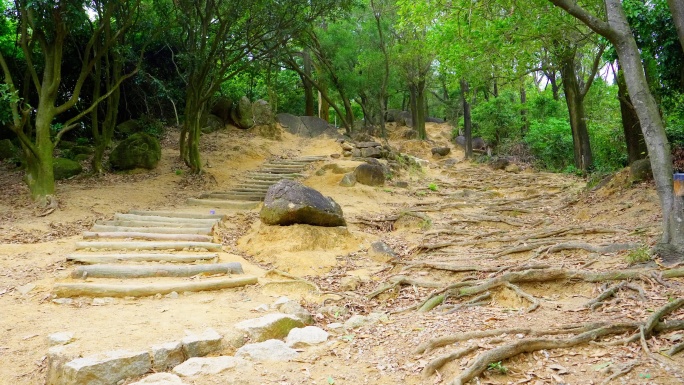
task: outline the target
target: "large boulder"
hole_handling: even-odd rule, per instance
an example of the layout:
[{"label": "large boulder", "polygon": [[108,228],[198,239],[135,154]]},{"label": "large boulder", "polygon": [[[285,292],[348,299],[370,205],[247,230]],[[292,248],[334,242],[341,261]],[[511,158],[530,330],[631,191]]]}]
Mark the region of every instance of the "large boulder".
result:
[{"label": "large boulder", "polygon": [[214,104],[210,110],[211,114],[216,116],[221,119],[224,124],[227,124],[231,122],[231,111],[233,107],[233,102],[229,99],[225,97],[220,97]]},{"label": "large boulder", "polygon": [[384,185],[385,180],[385,176],[384,169],[379,163],[363,163],[355,169],[353,174],[357,182],[365,185],[374,186],[380,186]]},{"label": "large boulder", "polygon": [[633,182],[641,182],[651,180],[653,179],[653,176],[650,159],[647,158],[634,161],[630,165],[630,180]]},{"label": "large boulder", "polygon": [[323,119],[313,116],[301,116],[300,119],[306,128],[307,135],[305,136],[314,137],[326,134],[335,135],[337,134],[332,125]]},{"label": "large boulder", "polygon": [[242,97],[234,107],[232,110],[231,115],[232,120],[234,121],[238,128],[248,129],[254,126],[254,117],[252,109],[252,104],[247,97]]},{"label": "large boulder", "polygon": [[0,161],[3,160],[10,159],[16,156],[18,151],[16,147],[9,139],[3,139],[5,140],[0,140]]},{"label": "large boulder", "polygon": [[267,101],[261,99],[256,101],[252,104],[253,116],[255,125],[271,125],[276,123],[276,119],[274,114],[270,105]]},{"label": "large boulder", "polygon": [[64,158],[57,158],[53,160],[54,179],[57,180],[67,179],[71,177],[75,176],[79,174],[83,171],[82,167],[80,163],[76,161]]},{"label": "large boulder", "polygon": [[120,142],[118,146],[111,153],[109,159],[111,165],[114,169],[121,170],[128,170],[138,168],[154,169],[161,158],[161,147],[157,139],[146,133],[137,133]]},{"label": "large boulder", "polygon": [[125,138],[133,134],[140,132],[142,128],[140,124],[137,120],[131,119],[116,125],[115,132],[119,138],[120,137]]},{"label": "large boulder", "polygon": [[209,114],[206,118],[206,122],[202,128],[202,133],[209,133],[217,131],[225,128],[225,122],[222,118],[218,116],[213,114]]},{"label": "large boulder", "polygon": [[260,216],[262,222],[269,225],[283,225],[304,224],[327,227],[346,226],[341,207],[330,197],[326,197],[316,190],[305,186],[299,182],[291,180],[281,180],[268,189]]},{"label": "large boulder", "polygon": [[277,114],[277,120],[286,131],[292,134],[298,135],[306,132],[306,127],[298,116],[286,113]]}]

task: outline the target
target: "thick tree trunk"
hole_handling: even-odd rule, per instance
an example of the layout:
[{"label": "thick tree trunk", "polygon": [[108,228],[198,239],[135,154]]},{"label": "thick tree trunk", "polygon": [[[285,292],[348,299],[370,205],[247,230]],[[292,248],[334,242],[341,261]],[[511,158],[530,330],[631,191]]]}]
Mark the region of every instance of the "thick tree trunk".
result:
[{"label": "thick tree trunk", "polygon": [[416,113],[417,109],[417,88],[415,84],[411,83],[410,85],[409,83],[409,107],[411,114],[411,126],[415,129],[416,126],[415,123],[417,119]]},{"label": "thick tree trunk", "polygon": [[[329,122],[330,116],[329,111],[330,105],[326,99],[322,97],[322,93],[323,92],[319,91],[319,117],[327,122]],[[321,83],[321,86],[325,87],[325,85]]]},{"label": "thick tree trunk", "polygon": [[669,7],[671,11],[676,29],[678,34],[679,40],[683,50],[684,50],[684,2],[681,0],[667,0]]},{"label": "thick tree trunk", "polygon": [[628,164],[640,159],[646,158],[647,154],[647,150],[637,113],[631,101],[624,78],[624,74],[618,63],[618,70],[616,78],[616,82],[618,86],[618,97],[620,105],[623,129],[625,137],[628,159]]},{"label": "thick tree trunk", "polygon": [[465,150],[465,158],[468,159],[472,158],[473,153],[472,146],[472,127],[471,112],[471,108],[470,104],[468,100],[469,92],[469,86],[468,82],[463,78],[460,83],[461,83],[461,93],[463,100],[464,122]]},{"label": "thick tree trunk", "polygon": [[198,174],[202,172],[202,167],[199,149],[199,142],[202,125],[202,117],[204,113],[204,107],[196,94],[196,90],[193,90],[191,85],[189,85],[186,94],[185,120],[181,131],[180,144],[180,155],[185,164],[190,168],[190,172],[194,174]]},{"label": "thick tree trunk", "polygon": [[574,150],[574,164],[578,169],[586,172],[592,165],[593,161],[586,121],[586,115],[583,102],[585,97],[580,89],[575,70],[575,54],[573,49],[572,52],[568,52],[562,60],[561,67],[561,74],[566,102],[568,109],[573,138]]}]

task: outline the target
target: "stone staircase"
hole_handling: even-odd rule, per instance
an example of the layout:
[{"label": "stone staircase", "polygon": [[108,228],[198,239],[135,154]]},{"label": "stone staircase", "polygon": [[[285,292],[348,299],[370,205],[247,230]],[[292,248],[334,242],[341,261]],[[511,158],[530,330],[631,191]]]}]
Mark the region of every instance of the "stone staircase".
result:
[{"label": "stone staircase", "polygon": [[236,185],[226,191],[205,193],[198,198],[192,198],[187,201],[189,205],[215,208],[220,209],[239,209],[248,210],[256,208],[264,199],[267,191],[270,186],[282,179],[294,179],[302,176],[301,172],[310,164],[314,162],[326,159],[326,156],[308,156],[298,158],[273,160],[263,164],[259,169],[248,172],[237,181]]},{"label": "stone staircase", "polygon": [[90,296],[95,297],[128,297],[160,295],[190,291],[216,290],[256,283],[256,277],[234,278],[232,274],[242,275],[241,263],[219,263],[222,244],[214,242],[214,226],[222,220],[223,214],[156,211],[132,211],[125,214],[117,213],[111,221],[98,221],[91,229],[83,234],[84,241],[75,243],[77,253],[68,256],[66,260],[81,264],[73,269],[69,279],[58,282],[53,286],[53,294],[58,297]]}]

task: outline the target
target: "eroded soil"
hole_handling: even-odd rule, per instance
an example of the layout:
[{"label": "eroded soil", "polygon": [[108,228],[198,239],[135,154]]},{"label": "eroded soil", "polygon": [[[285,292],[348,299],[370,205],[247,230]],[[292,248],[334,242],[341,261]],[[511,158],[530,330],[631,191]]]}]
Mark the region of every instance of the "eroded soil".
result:
[{"label": "eroded soil", "polygon": [[[274,228],[259,224],[257,212],[225,211],[228,217],[219,230],[224,246],[220,261],[241,262],[247,274],[260,276],[260,284],[239,289],[144,298],[54,300],[50,290],[55,281],[64,280],[72,266],[64,260],[94,221],[133,209],[191,210],[183,202],[205,191],[225,191],[241,173],[256,168],[268,158],[339,154],[340,146],[331,139],[305,139],[284,134],[284,141],[274,142],[234,129],[203,136],[203,155],[207,173],[201,177],[185,176],[177,159],[177,141],[172,131],[164,142],[163,159],[156,171],[80,178],[58,183],[59,210],[46,217],[38,217],[19,173],[3,165],[0,181],[0,384],[40,384],[46,377],[47,334],[69,330],[77,336],[73,345],[83,356],[117,349],[144,350],[154,344],[178,340],[188,332],[200,332],[209,327],[228,335],[236,322],[263,315],[255,309],[284,295],[298,300],[315,314],[316,325],[323,328],[356,314],[385,313],[383,320],[332,336],[328,343],[303,350],[298,360],[289,363],[249,364],[235,371],[183,379],[187,384],[421,384],[448,383],[473,361],[478,353],[526,337],[519,333],[461,342],[418,354],[416,348],[434,338],[458,333],[513,328],[553,329],[564,325],[594,322],[642,322],[656,309],[682,296],[682,278],[662,279],[655,273],[630,282],[643,291],[625,289],[592,310],[583,306],[613,282],[588,282],[576,279],[517,284],[527,299],[512,287],[498,286],[475,295],[459,297],[453,290],[441,305],[428,312],[416,312],[427,298],[452,283],[498,277],[515,271],[557,269],[603,272],[636,268],[659,269],[654,261],[631,264],[635,251],[600,248],[611,244],[645,248],[659,240],[660,213],[653,184],[630,185],[623,171],[598,190],[586,190],[584,181],[570,176],[542,173],[520,164],[520,170],[495,171],[485,165],[462,161],[463,153],[456,147],[446,158],[434,159],[429,151],[433,144],[392,139],[390,143],[403,152],[431,161],[422,171],[412,166],[396,173],[386,187],[339,187],[342,174],[316,173],[326,162],[351,167],[358,163],[331,158],[307,168],[304,183],[335,199],[342,206],[349,225],[347,232],[338,229]],[[600,384],[611,375],[606,369],[633,363],[633,369],[613,381],[630,384],[682,384],[683,353],[670,358],[660,353],[684,339],[682,331],[659,334],[648,341],[649,355],[639,342],[614,346],[588,344],[523,354],[492,366],[479,381],[494,384]],[[471,345],[480,345],[478,350],[447,363],[428,378],[420,374],[433,359]],[[399,255],[395,261],[367,253],[371,243],[381,239]],[[448,145],[449,126],[429,124],[429,135],[437,145]],[[272,268],[309,281],[307,285],[285,284],[265,273]],[[684,320],[684,311],[677,310],[666,320]],[[408,188],[395,187],[395,181],[408,181]],[[579,244],[595,247],[594,252],[575,247]],[[471,301],[488,291],[491,296]],[[602,341],[619,340],[625,333]],[[320,289],[311,293],[312,284]]]}]

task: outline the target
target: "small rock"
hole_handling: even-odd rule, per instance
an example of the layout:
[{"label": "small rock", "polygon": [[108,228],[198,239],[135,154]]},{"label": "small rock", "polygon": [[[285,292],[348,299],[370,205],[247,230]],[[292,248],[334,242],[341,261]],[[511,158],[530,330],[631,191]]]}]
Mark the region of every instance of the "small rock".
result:
[{"label": "small rock", "polygon": [[344,175],[339,184],[340,186],[345,187],[353,187],[356,183],[356,178],[355,178],[353,173],[349,173],[349,174]]},{"label": "small rock", "polygon": [[29,293],[31,291],[36,288],[36,284],[32,283],[31,283],[17,287],[16,288],[17,292],[18,292],[23,295],[25,295]]},{"label": "small rock", "polygon": [[132,385],[186,385],[179,376],[169,373],[156,373],[150,375],[139,381],[129,384]]},{"label": "small rock", "polygon": [[185,355],[183,349],[183,344],[180,342],[169,342],[164,344],[152,345],[150,354],[153,362],[153,367],[155,371],[165,371],[176,366],[184,361],[185,361]]},{"label": "small rock", "polygon": [[165,297],[171,299],[175,299],[179,297],[179,294],[177,292],[173,291],[173,292],[167,294]]},{"label": "small rock", "polygon": [[385,180],[384,169],[380,164],[362,163],[355,169],[353,174],[357,182],[365,185],[374,186],[380,186],[384,185]]},{"label": "small rock", "polygon": [[52,300],[52,302],[56,304],[69,305],[74,304],[75,301],[71,298],[57,298]]},{"label": "small rock", "polygon": [[362,148],[361,151],[361,157],[368,158],[381,158],[382,156],[381,150],[380,147],[369,147],[367,148]]},{"label": "small rock", "polygon": [[93,306],[103,306],[112,304],[116,303],[116,299],[111,297],[103,297],[101,298],[93,298],[91,304]]},{"label": "small rock", "polygon": [[259,214],[262,223],[269,225],[279,225],[284,226],[296,224],[304,224],[327,227],[346,226],[341,206],[330,197],[326,197],[316,190],[306,186],[297,181],[283,179],[268,188],[262,209]]},{"label": "small rock", "polygon": [[339,331],[343,329],[344,328],[344,324],[340,323],[331,323],[327,325],[327,328],[330,330]]},{"label": "small rock", "polygon": [[341,143],[341,145],[342,151],[352,151],[354,148],[354,146],[349,143],[345,142]]},{"label": "small rock", "polygon": [[344,276],[340,281],[340,288],[344,291],[356,291],[361,283],[361,279],[359,277],[355,276]]},{"label": "small rock", "polygon": [[65,345],[70,343],[74,341],[74,332],[59,332],[48,335],[48,346],[52,346]]},{"label": "small rock", "polygon": [[389,322],[388,316],[383,313],[372,313],[367,316],[358,315],[354,315],[347,320],[344,324],[345,329],[354,329],[363,326],[367,324],[372,324],[378,322]]},{"label": "small rock", "polygon": [[521,171],[520,167],[516,164],[508,164],[510,165],[506,166],[505,171],[511,173],[518,173]]},{"label": "small rock", "polygon": [[334,159],[338,159],[341,158],[341,154],[335,153],[333,154],[331,154],[330,157]]},{"label": "small rock", "polygon": [[217,374],[236,367],[244,362],[242,359],[230,356],[221,356],[217,357],[197,357],[191,358],[174,368],[173,372],[181,376],[186,377],[198,375],[206,375]]},{"label": "small rock", "polygon": [[440,157],[446,156],[450,153],[451,149],[448,147],[435,147],[431,149],[431,152],[433,156],[442,156]]},{"label": "small rock", "polygon": [[272,307],[277,309],[280,306],[286,303],[291,301],[288,297],[284,296],[283,296],[274,301]]},{"label": "small rock", "polygon": [[241,358],[246,358],[258,361],[287,361],[296,357],[298,354],[295,350],[287,346],[283,341],[272,339],[262,342],[253,344],[249,344],[242,347],[236,352],[235,356]]},{"label": "small rock", "polygon": [[506,169],[507,166],[509,166],[510,162],[508,159],[500,157],[494,160],[490,163],[490,167],[495,170],[502,170]]},{"label": "small rock", "polygon": [[355,148],[350,152],[352,152],[352,156],[355,157],[361,157],[361,150],[357,148]]},{"label": "small rock", "polygon": [[217,351],[221,348],[221,343],[222,337],[219,333],[212,329],[207,329],[201,334],[189,334],[181,340],[184,352],[186,357],[201,357],[211,353]]},{"label": "small rock", "polygon": [[265,304],[260,304],[262,305],[257,306],[254,310],[258,312],[265,312],[269,310],[269,306]]},{"label": "small rock", "polygon": [[387,262],[393,259],[397,258],[396,253],[385,243],[381,241],[377,241],[372,243],[368,251],[368,256],[372,259],[379,262]]},{"label": "small rock", "polygon": [[297,302],[293,301],[289,301],[281,305],[277,308],[278,311],[285,314],[289,314],[294,316],[303,322],[304,324],[309,325],[313,323],[313,317],[309,311]]},{"label": "small rock", "polygon": [[329,334],[322,329],[314,326],[308,326],[304,328],[296,328],[291,330],[285,341],[288,347],[296,348],[319,344],[327,341]]},{"label": "small rock", "polygon": [[371,141],[367,141],[369,142],[360,142],[356,143],[356,147],[359,148],[366,148],[381,147],[381,144],[377,142]]},{"label": "small rock", "polygon": [[79,358],[71,361],[64,365],[63,370],[64,384],[108,385],[117,383],[128,378],[139,377],[149,372],[151,368],[151,359],[149,354],[145,352],[114,351],[103,354],[89,357]]},{"label": "small rock", "polygon": [[395,183],[394,181],[394,186],[400,188],[407,188],[409,187],[409,183],[405,181],[396,181]]},{"label": "small rock", "polygon": [[343,151],[342,155],[345,157],[352,157],[353,154],[352,151]]},{"label": "small rock", "polygon": [[235,325],[235,328],[248,334],[252,340],[259,342],[274,339],[286,338],[291,329],[298,327],[303,327],[304,323],[299,318],[289,314],[278,313],[269,314],[259,318],[245,320]]}]

